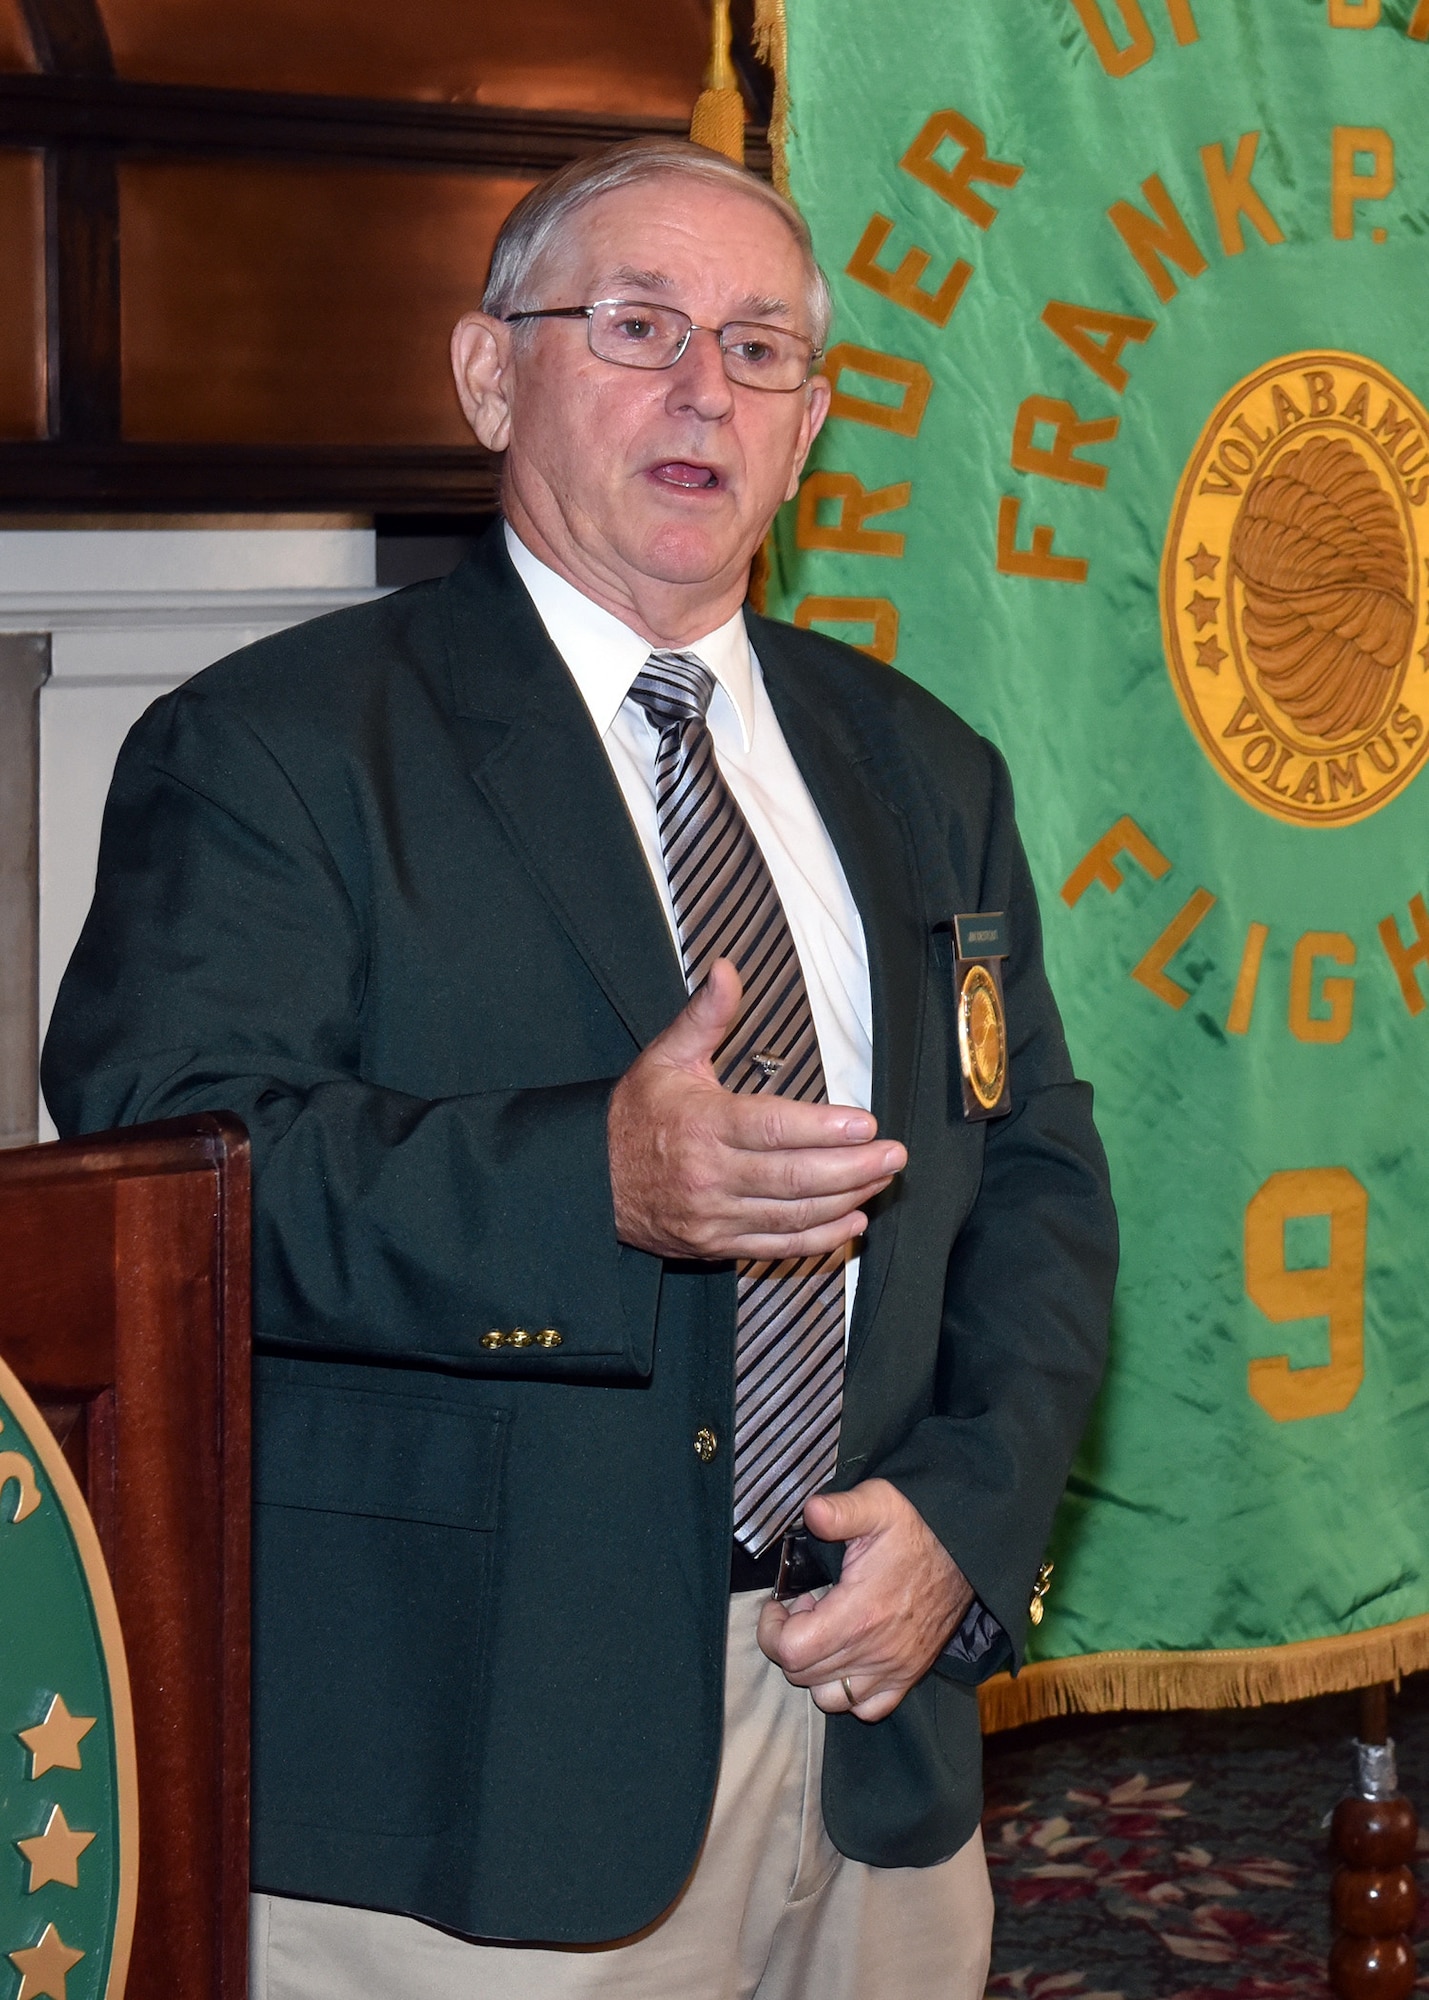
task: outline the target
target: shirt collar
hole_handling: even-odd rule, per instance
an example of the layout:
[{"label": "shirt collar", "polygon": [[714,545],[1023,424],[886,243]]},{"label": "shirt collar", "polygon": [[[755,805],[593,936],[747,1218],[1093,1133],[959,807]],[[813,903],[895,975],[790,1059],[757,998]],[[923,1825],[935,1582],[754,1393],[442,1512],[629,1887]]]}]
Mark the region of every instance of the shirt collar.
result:
[{"label": "shirt collar", "polygon": [[[608,732],[652,650],[647,641],[530,552],[508,523],[503,523],[507,552],[549,635],[575,681],[602,739]],[[754,732],[754,690],[752,654],[741,608],[718,629],[678,650],[696,653],[717,681],[711,711],[723,700],[748,752]]]}]

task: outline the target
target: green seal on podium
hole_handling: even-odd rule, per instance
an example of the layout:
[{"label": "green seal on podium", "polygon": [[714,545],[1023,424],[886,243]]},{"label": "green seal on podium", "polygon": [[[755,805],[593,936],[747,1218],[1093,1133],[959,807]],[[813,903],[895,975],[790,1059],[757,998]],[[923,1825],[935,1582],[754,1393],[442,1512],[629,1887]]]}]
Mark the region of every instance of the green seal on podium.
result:
[{"label": "green seal on podium", "polygon": [[96,1532],[78,1484],[38,1409],[10,1370],[0,1361],[0,1995],[5,2000],[121,2000],[134,1924],[138,1834],[134,1733],[127,1672],[114,1597]]}]

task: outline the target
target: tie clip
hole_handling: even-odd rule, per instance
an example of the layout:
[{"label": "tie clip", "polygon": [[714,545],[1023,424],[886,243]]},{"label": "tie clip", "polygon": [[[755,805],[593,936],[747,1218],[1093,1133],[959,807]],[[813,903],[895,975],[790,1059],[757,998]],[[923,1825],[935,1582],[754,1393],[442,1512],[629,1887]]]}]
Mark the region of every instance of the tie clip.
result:
[{"label": "tie clip", "polygon": [[757,1051],[750,1054],[749,1061],[760,1069],[766,1078],[774,1076],[784,1065],[784,1058],[767,1051]]}]

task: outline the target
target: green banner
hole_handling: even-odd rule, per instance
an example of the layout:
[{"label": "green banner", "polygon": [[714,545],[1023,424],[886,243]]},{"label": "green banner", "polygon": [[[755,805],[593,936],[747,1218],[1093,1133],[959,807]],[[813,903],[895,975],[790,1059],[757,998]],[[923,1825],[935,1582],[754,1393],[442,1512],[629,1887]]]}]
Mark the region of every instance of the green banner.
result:
[{"label": "green banner", "polygon": [[942,696],[1007,754],[1043,907],[1048,959],[1079,1071],[1094,1083],[1125,1237],[1110,1374],[1054,1533],[1055,1576],[1027,1675],[991,1693],[993,1723],[1065,1706],[1258,1700],[1311,1692],[1429,1663],[1429,1150],[1425,1135],[1429,968],[1429,456],[1429,0],[794,0],[786,0],[787,176],[835,285],[834,412],[775,540],[770,609],[866,646]]}]

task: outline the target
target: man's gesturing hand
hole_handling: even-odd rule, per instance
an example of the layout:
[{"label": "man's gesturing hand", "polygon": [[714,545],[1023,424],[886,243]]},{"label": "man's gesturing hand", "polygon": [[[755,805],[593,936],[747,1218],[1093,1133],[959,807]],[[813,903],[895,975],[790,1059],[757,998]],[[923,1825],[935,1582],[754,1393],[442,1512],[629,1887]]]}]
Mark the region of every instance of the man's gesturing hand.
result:
[{"label": "man's gesturing hand", "polygon": [[974,1600],[971,1586],[911,1503],[889,1482],[873,1478],[844,1493],[816,1495],[805,1505],[805,1525],[821,1540],[847,1543],[840,1581],[819,1599],[807,1595],[787,1604],[771,1600],[760,1613],[758,1644],[792,1684],[809,1688],[818,1707],[832,1713],[851,1708],[843,1684],[846,1679],[853,1693],[852,1711],[863,1721],[874,1722],[893,1712],[909,1689],[926,1674]]},{"label": "man's gesturing hand", "polygon": [[719,958],[706,981],[668,1028],[647,1047],[614,1088],[608,1116],[609,1157],[618,1237],[627,1244],[669,1258],[765,1260],[822,1255],[859,1236],[867,1224],[863,1207],[907,1162],[902,1145],[877,1139],[876,1119],[858,1108],[797,1102],[769,1094],[738,1095],[720,1087],[710,1061],[738,1014],[743,989],[733,964]]}]

